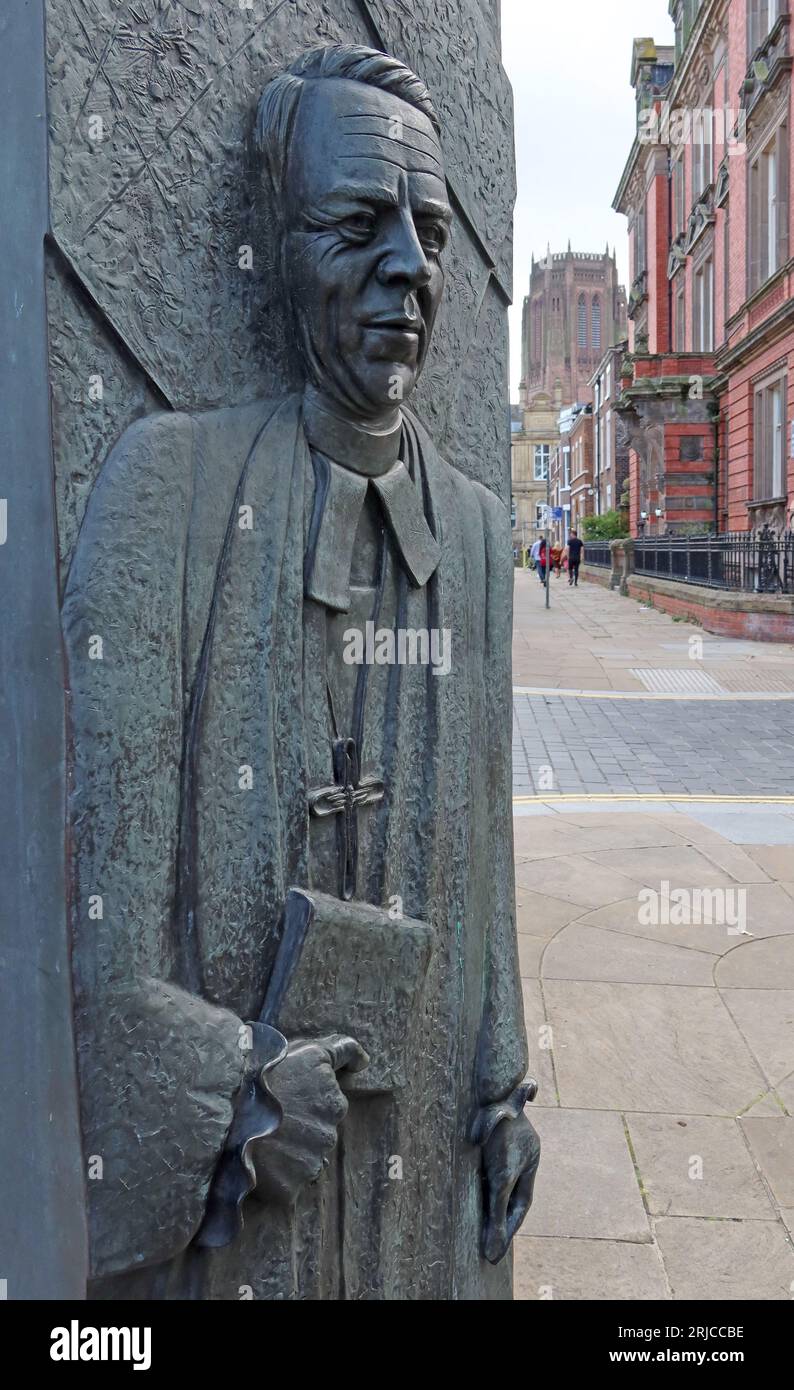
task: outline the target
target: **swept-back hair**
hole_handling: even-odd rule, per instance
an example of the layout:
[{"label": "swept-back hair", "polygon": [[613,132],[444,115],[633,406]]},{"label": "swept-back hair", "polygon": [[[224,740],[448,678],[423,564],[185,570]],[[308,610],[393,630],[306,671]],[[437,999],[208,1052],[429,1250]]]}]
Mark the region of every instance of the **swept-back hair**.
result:
[{"label": "swept-back hair", "polygon": [[255,134],[257,148],[264,157],[267,173],[278,204],[282,198],[289,145],[302,92],[307,81],[335,78],[359,82],[391,93],[424,114],[440,136],[440,122],[428,90],[423,81],[403,63],[387,54],[362,46],[333,45],[308,51],[265,87],[258,106]]}]

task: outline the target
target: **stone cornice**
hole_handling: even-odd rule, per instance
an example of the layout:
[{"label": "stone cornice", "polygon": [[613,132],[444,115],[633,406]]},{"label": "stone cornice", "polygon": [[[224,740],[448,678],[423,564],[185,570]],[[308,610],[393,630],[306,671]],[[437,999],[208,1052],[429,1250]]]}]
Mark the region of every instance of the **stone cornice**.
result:
[{"label": "stone cornice", "polygon": [[739,323],[743,316],[752,311],[755,306],[772,290],[778,281],[783,280],[786,275],[794,270],[794,256],[772,276],[766,281],[746,299],[737,311],[726,320],[726,328],[729,332]]},{"label": "stone cornice", "polygon": [[[794,299],[789,299],[782,304],[778,310],[765,319],[731,347],[721,349],[717,354],[716,362],[721,373],[727,373],[740,366],[754,355],[760,346],[794,327]],[[768,290],[768,285],[763,288]]]},{"label": "stone cornice", "polygon": [[704,76],[697,66],[702,61],[704,42],[707,52],[712,52],[718,40],[726,31],[730,0],[707,0],[702,6],[691,31],[688,43],[680,58],[668,96],[672,108],[675,104],[694,105]]},{"label": "stone cornice", "polygon": [[636,135],[612,205],[615,211],[627,215],[626,198],[633,177],[636,173],[639,155],[642,147]]},{"label": "stone cornice", "polygon": [[[657,399],[689,399],[692,386],[692,377],[688,375],[676,376],[642,377],[624,389],[614,408],[619,413],[632,409],[637,401],[650,398]],[[702,404],[713,392],[717,379],[715,375],[705,376],[698,372],[702,382],[703,396],[698,403]]]},{"label": "stone cornice", "polygon": [[753,55],[740,94],[742,107],[746,112],[749,125],[752,121],[753,114],[765,96],[776,88],[782,77],[791,73],[794,61],[788,52],[788,34],[791,18],[787,13],[780,16],[772,30]]}]

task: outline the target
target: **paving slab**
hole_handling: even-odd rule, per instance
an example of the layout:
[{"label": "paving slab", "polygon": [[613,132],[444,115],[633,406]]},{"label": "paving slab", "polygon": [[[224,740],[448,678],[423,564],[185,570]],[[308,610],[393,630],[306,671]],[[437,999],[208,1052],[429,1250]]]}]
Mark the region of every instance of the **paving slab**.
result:
[{"label": "paving slab", "polygon": [[778,1090],[773,1088],[760,1096],[740,1113],[740,1118],[747,1116],[776,1118],[788,1112]]},{"label": "paving slab", "polygon": [[521,1231],[528,1236],[570,1236],[649,1243],[652,1237],[649,1223],[638,1185],[622,1119],[618,1114],[570,1109],[544,1109],[534,1106],[532,1120],[541,1137],[543,1155],[536,1183],[534,1204]]},{"label": "paving slab", "polygon": [[595,864],[585,857],[573,855],[549,860],[521,863],[516,866],[516,884],[522,888],[579,905],[582,909],[593,908],[624,899],[642,886],[627,876],[611,868]]},{"label": "paving slab", "polygon": [[655,1222],[656,1236],[675,1300],[713,1301],[718,1300],[790,1300],[794,1286],[794,1252],[782,1223],[769,1221],[719,1221],[696,1218],[668,1217]]},{"label": "paving slab", "polygon": [[794,935],[788,934],[739,943],[719,961],[715,968],[714,979],[717,986],[723,989],[741,988],[794,990]]},{"label": "paving slab", "polygon": [[724,1000],[754,1056],[765,1073],[768,1084],[780,1090],[780,1084],[794,1071],[794,990],[731,989],[725,991]]},{"label": "paving slab", "polygon": [[744,1117],[740,1122],[756,1161],[771,1189],[775,1199],[781,1207],[794,1208],[794,1118],[781,1116],[774,1118]]},{"label": "paving slab", "polygon": [[736,1121],[728,1117],[628,1114],[626,1120],[649,1213],[655,1216],[694,1216],[735,1219],[775,1219],[774,1209]]},{"label": "paving slab", "polygon": [[[696,812],[691,809],[690,814],[734,844],[746,846],[752,858],[752,847],[761,844],[770,847],[794,846],[794,819],[779,811],[746,811],[742,816],[725,808],[715,809],[705,808]],[[791,864],[787,872],[791,874]]]},{"label": "paving slab", "polygon": [[620,872],[646,886],[658,887],[663,880],[673,887],[708,887],[733,886],[734,880],[730,874],[719,868],[705,854],[694,848],[678,846],[587,852],[585,857],[597,864]]},{"label": "paving slab", "polygon": [[732,877],[737,883],[746,884],[769,882],[769,877],[762,867],[747,853],[743,847],[719,837],[700,847],[703,856]]},{"label": "paving slab", "polygon": [[[538,1083],[537,1104],[543,1107],[557,1107],[558,1097],[553,1064],[553,1055],[549,1043],[553,1041],[553,1034],[549,1034],[544,998],[538,980],[522,979],[521,983],[525,1024],[527,1032],[530,1071]],[[534,1113],[535,1104],[528,1113]]]},{"label": "paving slab", "polygon": [[548,857],[565,855],[600,848],[599,841],[588,828],[558,825],[552,817],[524,822],[517,830],[515,836],[515,858],[517,864]]},{"label": "paving slab", "polygon": [[537,979],[540,974],[541,958],[548,942],[543,938],[531,936],[526,933],[519,933],[518,940],[520,974],[523,979]]},{"label": "paving slab", "polygon": [[774,1094],[779,1098],[786,1111],[789,1115],[794,1115],[794,1073],[776,1083],[774,1090]]},{"label": "paving slab", "polygon": [[770,878],[779,881],[794,881],[794,849],[790,848],[788,843],[784,845],[773,845],[761,843],[760,839],[748,846],[747,853],[767,874]]},{"label": "paving slab", "polygon": [[[688,831],[685,818],[678,813],[667,812],[665,807],[657,808],[643,803],[641,815],[635,810],[628,811],[621,805],[611,808],[598,807],[592,803],[585,803],[579,810],[569,809],[570,803],[566,803],[561,809],[548,808],[556,823],[582,828],[593,832],[603,830],[610,836],[642,834],[644,843],[675,844],[686,843]],[[612,848],[612,844],[604,844],[601,848]]]},{"label": "paving slab", "polygon": [[515,1299],[519,1301],[668,1301],[670,1296],[659,1254],[654,1246],[606,1240],[540,1238],[519,1235],[514,1244]]},{"label": "paving slab", "polygon": [[[665,920],[673,911],[663,911],[660,902],[657,921],[645,920],[651,914],[647,911],[640,914],[641,902],[638,895],[580,915],[576,919],[580,925],[627,933],[720,955],[732,950],[745,939],[738,931],[744,925],[751,939],[794,934],[794,915],[789,898],[779,884],[762,884],[740,885],[733,890],[724,890],[726,895],[722,902],[711,898],[702,900],[699,913],[693,898],[691,920],[680,923]],[[724,921],[707,921],[722,914]]]},{"label": "paving slab", "polygon": [[625,850],[651,850],[662,847],[683,848],[686,840],[673,830],[654,822],[651,816],[624,815],[618,816],[607,816],[597,825],[580,827],[587,833],[590,843],[582,848],[582,852],[589,854],[596,851]]},{"label": "paving slab", "polygon": [[714,956],[703,952],[612,931],[605,932],[596,928],[574,923],[562,929],[548,946],[542,965],[543,979],[606,981],[667,984],[711,985],[713,976]]},{"label": "paving slab", "polygon": [[648,806],[645,813],[653,817],[659,824],[671,828],[681,835],[685,843],[700,847],[707,853],[709,845],[721,846],[730,843],[715,829],[703,823],[684,809],[675,809],[672,803],[668,806]]},{"label": "paving slab", "polygon": [[534,936],[548,939],[556,934],[560,927],[579,917],[584,910],[580,904],[565,901],[526,889],[517,884],[516,893],[517,926],[519,934],[525,933]]},{"label": "paving slab", "polygon": [[[542,985],[552,1031],[557,1080],[562,1106],[698,1114],[736,1114],[769,1088],[770,1083],[764,1076],[716,990],[696,987],[548,980]],[[731,991],[732,998],[750,991]]]}]

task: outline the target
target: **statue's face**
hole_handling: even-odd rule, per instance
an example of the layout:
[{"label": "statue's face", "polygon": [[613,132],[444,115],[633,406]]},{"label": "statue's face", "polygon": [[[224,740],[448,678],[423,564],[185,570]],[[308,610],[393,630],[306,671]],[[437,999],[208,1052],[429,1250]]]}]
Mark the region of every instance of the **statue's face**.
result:
[{"label": "statue's face", "polygon": [[439,141],[430,121],[415,108],[389,94],[353,81],[328,79],[307,83],[302,95],[287,169],[286,274],[297,321],[301,347],[311,381],[349,414],[364,421],[384,418],[412,393],[425,358],[443,287],[441,259],[451,219]]}]

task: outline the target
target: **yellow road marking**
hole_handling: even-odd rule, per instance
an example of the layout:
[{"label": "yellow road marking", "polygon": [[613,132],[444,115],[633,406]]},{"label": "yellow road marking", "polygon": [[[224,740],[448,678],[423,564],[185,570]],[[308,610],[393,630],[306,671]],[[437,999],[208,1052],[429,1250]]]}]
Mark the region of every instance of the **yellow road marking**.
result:
[{"label": "yellow road marking", "polygon": [[774,701],[794,701],[794,692],[726,692],[722,693],[682,692],[651,692],[640,690],[634,692],[607,690],[597,691],[513,686],[513,694],[535,697],[555,696],[565,698],[605,700],[658,701],[711,702]]},{"label": "yellow road marking", "polygon": [[551,802],[605,802],[610,803],[627,801],[636,802],[663,803],[673,802],[754,805],[794,805],[794,796],[771,795],[754,796],[702,794],[685,794],[669,793],[665,794],[637,793],[547,793],[542,794],[513,797],[513,805],[540,804]]}]

